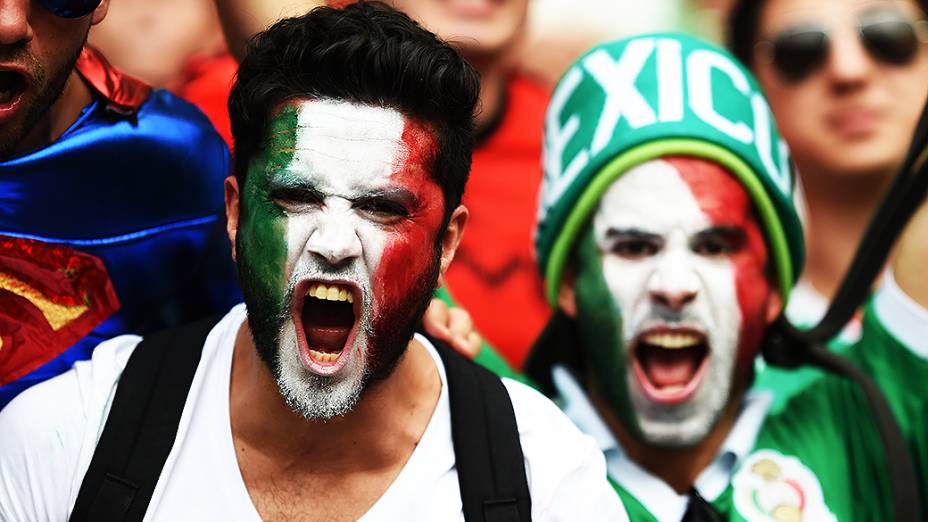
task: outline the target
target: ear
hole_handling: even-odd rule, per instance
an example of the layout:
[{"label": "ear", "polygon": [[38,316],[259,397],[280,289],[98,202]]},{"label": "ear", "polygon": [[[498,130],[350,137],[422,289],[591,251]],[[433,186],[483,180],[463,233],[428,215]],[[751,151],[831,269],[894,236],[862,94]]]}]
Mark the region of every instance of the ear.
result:
[{"label": "ear", "polygon": [[783,310],[783,301],[781,296],[778,291],[773,291],[768,298],[767,302],[766,317],[766,321],[768,325],[773,323],[779,316]]},{"label": "ear", "polygon": [[236,260],[236,236],[239,219],[239,203],[240,197],[239,188],[237,180],[234,176],[228,176],[224,182],[224,187],[225,205],[227,220],[227,233],[232,245],[232,259]]},{"label": "ear", "polygon": [[569,317],[575,319],[577,314],[576,307],[575,281],[576,277],[575,271],[572,267],[568,267],[564,272],[558,288],[557,303],[560,309]]},{"label": "ear", "polygon": [[91,25],[95,25],[101,22],[105,17],[108,11],[109,0],[102,0],[95,10],[91,13]]},{"label": "ear", "polygon": [[440,272],[442,276],[450,265],[451,262],[463,236],[464,229],[469,216],[469,212],[465,206],[459,205],[452,214],[447,228],[444,233],[441,243],[441,251]]}]

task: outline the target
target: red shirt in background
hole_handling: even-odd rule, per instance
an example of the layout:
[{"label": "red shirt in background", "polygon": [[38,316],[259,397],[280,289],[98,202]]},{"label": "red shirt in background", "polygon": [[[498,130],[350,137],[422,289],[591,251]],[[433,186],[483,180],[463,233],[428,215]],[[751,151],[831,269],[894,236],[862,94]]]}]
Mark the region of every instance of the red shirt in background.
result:
[{"label": "red shirt in background", "polygon": [[542,179],[541,148],[544,115],[549,93],[546,88],[525,77],[513,76],[508,83],[505,113],[495,130],[474,149],[472,168],[463,199],[470,213],[461,244],[445,277],[448,289],[456,302],[470,312],[477,328],[487,341],[515,367],[520,368],[529,349],[549,318],[551,311],[544,298],[542,281],[533,257],[533,233],[539,187]]},{"label": "red shirt in background", "polygon": [[187,63],[180,81],[176,87],[171,89],[174,93],[192,103],[202,110],[232,150],[232,139],[227,104],[230,91],[239,64],[228,52],[216,56],[196,56]]}]

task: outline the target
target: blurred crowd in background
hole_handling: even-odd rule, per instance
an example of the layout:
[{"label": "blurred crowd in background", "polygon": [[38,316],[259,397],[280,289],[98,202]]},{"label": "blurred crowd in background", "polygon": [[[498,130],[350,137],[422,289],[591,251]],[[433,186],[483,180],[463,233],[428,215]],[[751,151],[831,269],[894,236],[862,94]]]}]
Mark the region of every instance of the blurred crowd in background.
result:
[{"label": "blurred crowd in background", "polygon": [[[542,131],[551,89],[566,67],[596,42],[645,32],[682,30],[727,46],[758,78],[793,157],[800,177],[807,257],[802,277],[791,298],[787,314],[794,323],[808,325],[820,318],[843,276],[873,209],[906,152],[928,86],[928,29],[925,22],[926,0],[582,0],[395,0],[392,4],[458,48],[482,75],[473,166],[464,199],[471,215],[464,240],[444,281],[454,300],[470,312],[482,336],[517,369],[550,315],[533,255],[533,228],[542,173]],[[228,95],[246,40],[283,16],[298,14],[326,2],[305,0],[110,0],[83,19],[90,29],[88,43],[119,69],[157,88],[165,88],[201,109],[231,149],[233,145],[227,106]],[[55,142],[75,119],[61,116],[67,92],[46,115],[59,123],[37,125],[46,140],[22,141],[12,152],[36,152],[28,158],[43,158],[36,146]],[[4,45],[21,46],[27,26],[13,17],[0,25]],[[125,331],[145,331],[156,325],[129,321],[100,335],[100,340]],[[858,334],[859,324],[850,324],[844,334],[849,340]],[[136,299],[115,288],[122,304]],[[221,190],[218,185],[206,188],[218,202]],[[172,313],[176,323],[196,317]],[[26,223],[9,218],[13,231]],[[510,320],[512,310],[519,310],[520,321]],[[8,165],[22,173],[22,164],[15,161]]]},{"label": "blurred crowd in background", "polygon": [[[549,315],[531,259],[531,227],[541,169],[539,164],[542,120],[550,89],[571,62],[597,42],[645,32],[682,30],[726,45],[753,69],[766,92],[780,128],[793,152],[801,179],[808,259],[788,312],[795,323],[811,324],[823,313],[846,268],[874,206],[904,154],[928,86],[928,54],[923,2],[912,0],[768,0],[764,2],[724,0],[660,0],[648,2],[621,0],[497,0],[477,1],[406,0],[393,2],[440,36],[457,44],[481,73],[483,81],[474,166],[465,201],[472,210],[472,219],[454,267],[448,276],[455,299],[471,311],[483,336],[517,366]],[[240,44],[276,13],[293,14],[320,3],[294,1],[248,2],[201,0],[112,0],[105,20],[91,29],[88,43],[102,51],[114,65],[154,86],[168,89],[201,107],[228,143],[231,139],[225,102],[238,63],[227,48],[217,7],[225,12],[227,36]],[[872,7],[886,4],[902,10],[904,20],[867,20]],[[906,27],[866,33],[864,25],[886,27],[911,20],[909,41],[884,41]],[[500,321],[513,306],[524,311],[524,327]],[[779,38],[798,29],[813,31],[790,40]],[[816,29],[824,30],[820,41],[809,43]],[[780,62],[795,62],[800,70],[784,69]],[[845,334],[852,340],[856,325],[850,325]]]}]

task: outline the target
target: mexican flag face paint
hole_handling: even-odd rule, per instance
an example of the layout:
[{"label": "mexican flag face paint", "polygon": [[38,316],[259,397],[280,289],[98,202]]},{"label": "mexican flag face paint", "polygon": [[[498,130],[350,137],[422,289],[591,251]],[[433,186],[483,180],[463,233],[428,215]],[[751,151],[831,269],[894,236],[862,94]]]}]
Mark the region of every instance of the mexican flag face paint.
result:
[{"label": "mexican flag face paint", "polygon": [[578,249],[578,272],[575,286],[578,318],[587,355],[604,396],[633,434],[654,445],[683,446],[695,444],[706,436],[732,398],[748,382],[754,358],[766,324],[767,304],[773,290],[765,275],[767,251],[747,193],[724,169],[709,161],[692,158],[669,158],[645,163],[626,172],[608,188]]},{"label": "mexican flag face paint", "polygon": [[277,377],[283,395],[294,409],[309,418],[327,418],[348,412],[368,383],[388,375],[406,346],[436,283],[439,266],[439,241],[444,212],[443,192],[428,174],[436,143],[432,131],[392,109],[322,99],[293,102],[280,109],[271,122],[268,141],[262,153],[252,161],[243,191],[241,217],[236,241],[240,273],[256,347]]}]

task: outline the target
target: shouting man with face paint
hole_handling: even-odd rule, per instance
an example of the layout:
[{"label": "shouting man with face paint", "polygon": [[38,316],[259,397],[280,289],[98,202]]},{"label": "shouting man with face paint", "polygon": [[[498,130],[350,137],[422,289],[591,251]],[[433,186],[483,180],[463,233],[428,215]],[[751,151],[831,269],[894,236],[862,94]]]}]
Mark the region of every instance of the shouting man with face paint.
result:
[{"label": "shouting man with face paint", "polygon": [[[770,396],[748,391],[754,375],[754,362],[768,326],[778,317],[803,264],[802,228],[793,204],[793,172],[785,144],[780,140],[765,99],[750,74],[725,51],[690,37],[659,33],[596,46],[568,70],[553,93],[545,128],[545,180],[541,193],[536,248],[550,303],[559,309],[534,348],[526,370],[604,450],[610,475],[633,520],[894,520],[881,443],[861,392],[838,376],[824,376],[776,413],[770,412]],[[923,474],[928,469],[926,405],[928,296],[923,284],[913,283],[913,266],[899,265],[867,308],[863,339],[846,354],[877,381],[890,401]],[[911,240],[900,248],[908,262],[925,254]]]},{"label": "shouting man with face paint", "polygon": [[[226,180],[227,223],[245,299],[197,342],[203,349],[199,363],[183,364],[190,352],[184,332],[170,338],[156,385],[129,388],[146,369],[140,362],[159,338],[119,337],[75,369],[22,395],[0,414],[4,450],[0,455],[0,520],[109,520],[115,511],[150,520],[462,520],[466,461],[458,459],[457,393],[450,376],[468,362],[414,333],[441,273],[448,268],[468,216],[460,202],[470,162],[478,76],[454,50],[398,12],[381,4],[361,3],[339,10],[321,7],[304,16],[283,20],[251,41],[230,100],[236,155],[236,175]],[[515,438],[522,443],[516,466],[524,468],[531,499],[503,500],[518,520],[624,520],[625,512],[607,482],[602,453],[550,401],[521,383],[495,381],[512,404]],[[188,392],[179,399],[176,437],[163,446],[163,467],[154,468],[150,490],[139,480],[112,480],[113,468],[104,469],[98,497],[91,485],[101,461],[111,455],[111,440],[126,441],[130,430],[109,431],[125,410],[129,389],[151,394],[153,405],[177,391],[175,375],[188,371]],[[166,429],[147,430],[154,412],[139,423],[137,445]],[[499,506],[483,504],[490,520]]]}]

